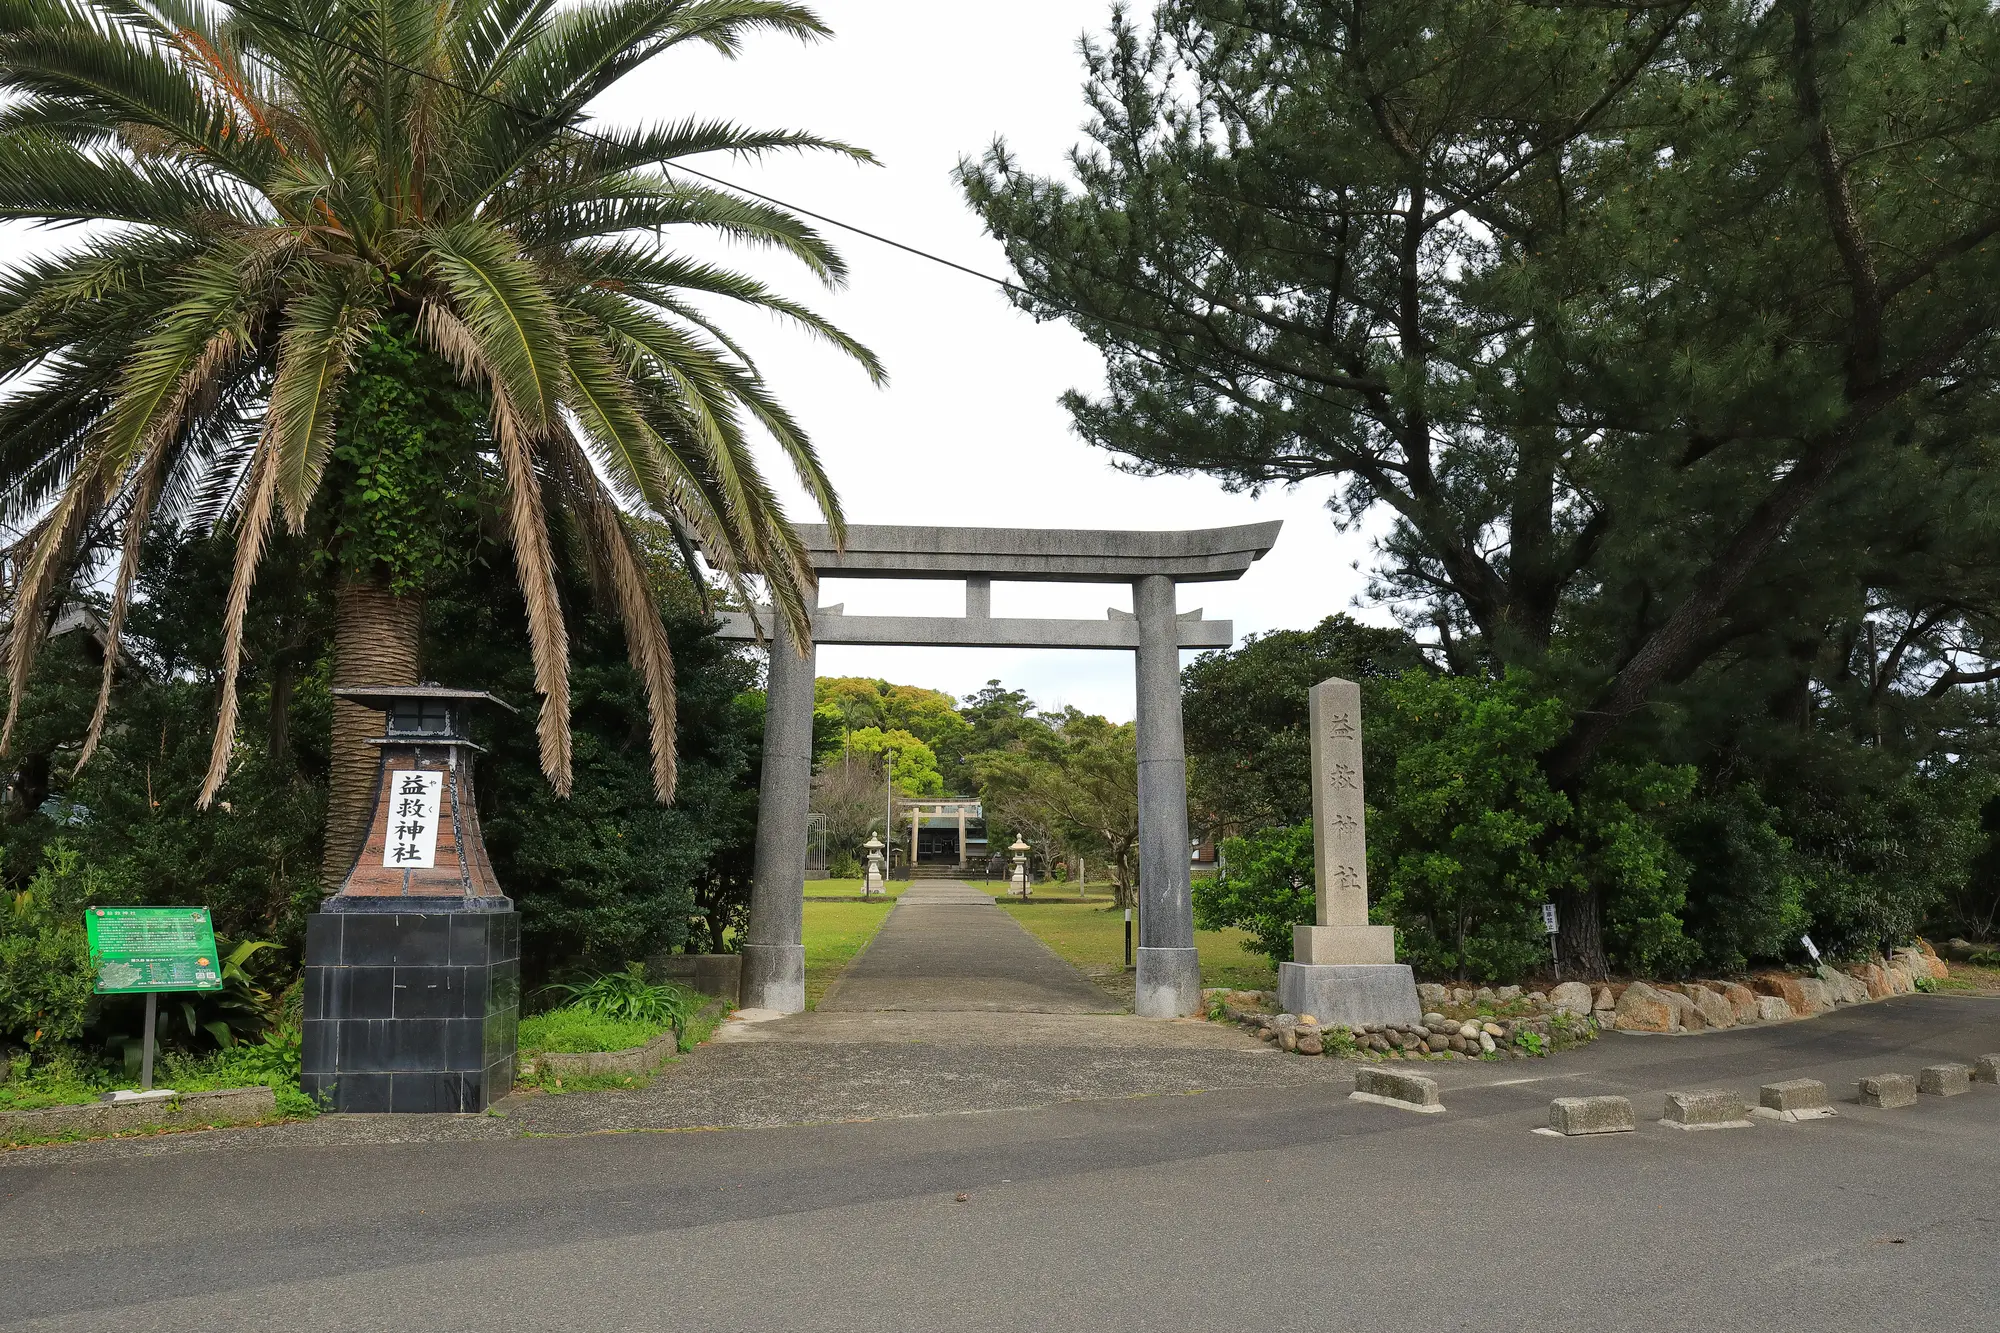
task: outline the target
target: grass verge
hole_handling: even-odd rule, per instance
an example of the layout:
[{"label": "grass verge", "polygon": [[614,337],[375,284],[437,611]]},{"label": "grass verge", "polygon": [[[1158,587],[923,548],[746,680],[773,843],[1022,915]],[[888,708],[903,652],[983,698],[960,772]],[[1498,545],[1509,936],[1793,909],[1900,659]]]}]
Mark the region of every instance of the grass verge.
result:
[{"label": "grass verge", "polygon": [[[193,1054],[168,1048],[158,1052],[154,1086],[188,1093],[257,1086],[272,1088],[280,1119],[309,1118],[319,1113],[318,1105],[298,1088],[300,1041],[296,1028],[279,1028],[262,1043],[240,1043],[230,1048]],[[14,1061],[7,1082],[0,1084],[0,1111],[19,1111],[96,1102],[105,1092],[138,1087],[138,1079],[119,1066],[90,1062],[64,1049],[38,1065],[23,1057]]]},{"label": "grass verge", "polygon": [[805,952],[807,1010],[813,1010],[830,985],[877,932],[888,915],[890,904],[884,901],[863,902],[809,901],[804,904],[803,940]]},{"label": "grass verge", "polygon": [[[1092,902],[1077,903],[1046,897],[1027,904],[1003,901],[1001,905],[1016,921],[1081,970],[1092,976],[1116,975],[1123,969],[1124,925],[1121,909]],[[1246,948],[1249,937],[1241,930],[1196,931],[1203,985],[1253,989],[1275,988],[1277,971],[1267,958]]]}]

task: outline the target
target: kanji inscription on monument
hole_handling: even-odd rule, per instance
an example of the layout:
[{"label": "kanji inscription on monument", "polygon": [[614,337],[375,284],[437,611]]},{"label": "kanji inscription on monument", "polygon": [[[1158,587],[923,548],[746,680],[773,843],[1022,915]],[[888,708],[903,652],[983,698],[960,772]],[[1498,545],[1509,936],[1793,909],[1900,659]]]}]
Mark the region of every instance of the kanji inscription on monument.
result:
[{"label": "kanji inscription on monument", "polygon": [[1294,961],[1301,964],[1345,966],[1394,962],[1394,933],[1391,927],[1369,925],[1360,690],[1357,683],[1333,677],[1313,687],[1309,695],[1316,894],[1315,925],[1294,928]]},{"label": "kanji inscription on monument", "polygon": [[1359,687],[1354,682],[1335,678],[1318,683],[1309,694],[1317,899],[1316,922],[1321,925],[1361,926],[1367,924],[1367,890]]},{"label": "kanji inscription on monument", "polygon": [[401,869],[426,869],[434,867],[437,832],[441,811],[442,772],[428,770],[391,770],[385,776],[390,785],[387,837],[384,842],[383,867]]}]

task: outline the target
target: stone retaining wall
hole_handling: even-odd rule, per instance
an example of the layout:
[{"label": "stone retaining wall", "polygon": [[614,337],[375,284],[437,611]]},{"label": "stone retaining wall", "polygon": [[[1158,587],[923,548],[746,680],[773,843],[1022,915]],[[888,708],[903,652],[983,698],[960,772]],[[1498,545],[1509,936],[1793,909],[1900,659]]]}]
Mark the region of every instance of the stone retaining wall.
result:
[{"label": "stone retaining wall", "polygon": [[534,1072],[561,1078],[596,1076],[635,1076],[652,1074],[677,1051],[678,1034],[670,1028],[642,1046],[619,1051],[574,1053],[554,1052],[538,1052],[524,1068],[523,1074]]},{"label": "stone retaining wall", "polygon": [[148,1129],[192,1129],[252,1123],[276,1117],[275,1095],[267,1086],[188,1093],[172,1100],[144,1103],[116,1103],[96,1102],[0,1113],[0,1145],[62,1137],[97,1137]]},{"label": "stone retaining wall", "polygon": [[1269,1014],[1247,1007],[1261,992],[1226,992],[1220,1016],[1245,1025],[1286,1053],[1396,1059],[1529,1058],[1592,1039],[1596,1034],[1590,1019],[1559,1013],[1458,1017],[1434,1011],[1425,1013],[1420,1023],[1346,1026],[1320,1025],[1314,1015]]},{"label": "stone retaining wall", "polygon": [[1887,962],[1861,964],[1844,971],[1828,965],[1809,976],[1767,970],[1742,981],[1562,983],[1545,992],[1514,986],[1476,988],[1427,983],[1416,988],[1425,1011],[1422,1025],[1349,1029],[1322,1027],[1309,1015],[1266,1013],[1275,997],[1262,992],[1209,991],[1223,1018],[1244,1024],[1287,1052],[1416,1058],[1449,1058],[1539,1055],[1592,1038],[1600,1031],[1680,1033],[1723,1029],[1816,1016],[1840,1006],[1918,992],[1924,983],[1946,980],[1949,969],[1927,942],[1896,950]]},{"label": "stone retaining wall", "polygon": [[1601,1027],[1627,1031],[1673,1033],[1720,1029],[1816,1016],[1841,1006],[1918,992],[1921,982],[1943,981],[1949,976],[1948,966],[1921,940],[1918,947],[1898,948],[1886,963],[1867,962],[1845,970],[1823,965],[1815,976],[1766,971],[1741,982],[1701,981],[1677,984],[1634,982],[1597,988],[1593,993],[1592,1012]]}]

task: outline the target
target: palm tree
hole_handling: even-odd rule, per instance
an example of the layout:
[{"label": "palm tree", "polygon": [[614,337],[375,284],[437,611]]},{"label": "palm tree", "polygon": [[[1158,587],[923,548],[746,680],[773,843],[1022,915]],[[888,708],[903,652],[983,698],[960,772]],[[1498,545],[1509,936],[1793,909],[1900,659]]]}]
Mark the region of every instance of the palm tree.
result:
[{"label": "palm tree", "polygon": [[[611,587],[648,695],[656,793],[670,801],[674,785],[673,664],[626,515],[655,514],[736,581],[755,573],[804,642],[813,573],[750,446],[750,422],[773,438],[836,533],[841,511],[811,442],[711,313],[725,301],[763,309],[814,332],[882,378],[874,356],[824,320],[741,273],[662,247],[668,227],[783,251],[831,287],[846,271],[826,241],[790,212],[692,179],[666,166],[691,154],[826,150],[868,160],[864,151],[811,135],[694,119],[637,129],[583,130],[591,101],[669,47],[697,41],[729,56],[758,29],[814,40],[826,31],[810,10],[770,0],[401,0],[0,0],[0,217],[89,226],[80,245],[0,272],[0,374],[16,386],[0,405],[0,519],[15,528],[4,752],[43,630],[68,588],[111,570],[105,679],[81,755],[86,761],[103,733],[117,648],[143,541],[158,525],[233,524],[237,557],[224,611],[223,690],[203,806],[228,775],[244,617],[273,521],[325,534],[339,563],[335,684],[415,682],[424,536],[382,520],[382,507],[485,468],[496,479],[529,619],[543,770],[559,792],[570,786],[566,637],[555,577],[552,509]],[[370,715],[337,704],[326,860],[338,874],[366,825]],[[380,394],[381,369],[476,397],[470,430],[433,418],[437,393]],[[361,467],[341,463],[344,439],[364,453],[388,431],[400,443]]]}]

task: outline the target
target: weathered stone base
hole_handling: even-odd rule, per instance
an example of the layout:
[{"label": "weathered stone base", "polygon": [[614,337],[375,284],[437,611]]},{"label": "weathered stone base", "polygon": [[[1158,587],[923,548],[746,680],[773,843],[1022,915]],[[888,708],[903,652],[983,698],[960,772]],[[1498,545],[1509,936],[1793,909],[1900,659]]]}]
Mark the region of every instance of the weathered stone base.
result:
[{"label": "weathered stone base", "polygon": [[1732,1091],[1723,1089],[1666,1093],[1664,1113],[1659,1123],[1670,1128],[1689,1130],[1736,1128],[1749,1128],[1753,1126],[1741,1098]]},{"label": "weathered stone base", "polygon": [[1140,947],[1136,950],[1136,966],[1134,1011],[1139,1017],[1169,1019],[1193,1015],[1201,1010],[1201,991],[1198,953],[1196,949]]},{"label": "weathered stone base", "polygon": [[786,1014],[803,1012],[805,1008],[805,966],[803,945],[773,945],[745,944],[742,948],[743,959],[739,1002],[742,1008],[768,1010]]},{"label": "weathered stone base", "polygon": [[1352,1028],[1359,1024],[1417,1026],[1422,1017],[1411,967],[1400,964],[1329,965],[1286,963],[1279,966],[1279,1001],[1286,1013],[1313,1015],[1321,1026],[1339,1025]]},{"label": "weathered stone base", "polygon": [[1358,926],[1300,925],[1294,927],[1294,960],[1300,964],[1321,965],[1374,965],[1395,963],[1394,927],[1365,925]]},{"label": "weathered stone base", "polygon": [[1962,1064],[1952,1063],[1925,1067],[1919,1071],[1917,1087],[1920,1093],[1935,1096],[1954,1096],[1970,1092],[1972,1067]]},{"label": "weathered stone base", "polygon": [[513,1089],[519,997],[519,918],[512,910],[491,911],[490,900],[459,900],[455,910],[388,910],[396,898],[354,903],[337,896],[307,920],[303,996],[302,1090],[339,1112],[478,1113]]}]

